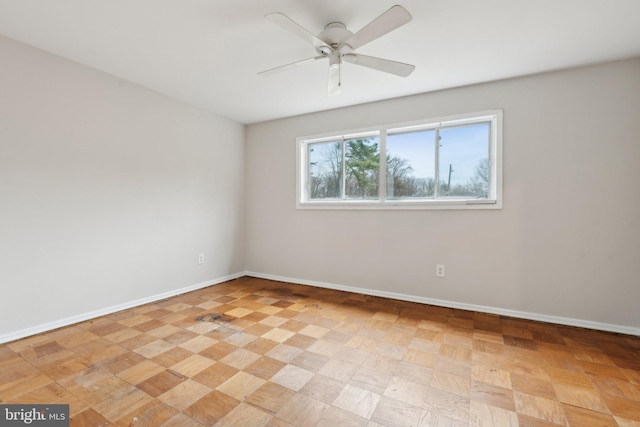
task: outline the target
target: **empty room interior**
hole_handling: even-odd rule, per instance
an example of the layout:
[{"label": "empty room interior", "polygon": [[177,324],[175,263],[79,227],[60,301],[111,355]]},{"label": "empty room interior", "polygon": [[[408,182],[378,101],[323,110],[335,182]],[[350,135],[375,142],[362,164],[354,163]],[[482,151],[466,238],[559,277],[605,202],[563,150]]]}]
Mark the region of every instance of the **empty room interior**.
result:
[{"label": "empty room interior", "polygon": [[603,426],[640,427],[640,3],[636,0],[355,1],[322,0],[160,1],[0,0],[0,387],[1,423],[58,404],[67,426],[227,426]]}]

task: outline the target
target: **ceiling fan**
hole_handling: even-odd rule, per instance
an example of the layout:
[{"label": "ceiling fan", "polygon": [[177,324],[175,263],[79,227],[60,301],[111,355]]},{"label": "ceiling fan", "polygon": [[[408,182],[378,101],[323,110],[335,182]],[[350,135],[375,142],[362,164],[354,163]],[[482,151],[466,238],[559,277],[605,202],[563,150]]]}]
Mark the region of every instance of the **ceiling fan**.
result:
[{"label": "ceiling fan", "polygon": [[319,55],[263,71],[257,74],[265,75],[299,66],[314,61],[327,58],[329,62],[328,95],[334,95],[340,93],[341,83],[341,64],[346,62],[370,68],[403,77],[409,76],[416,67],[413,65],[355,53],[356,49],[390,32],[411,21],[412,17],[408,11],[401,6],[395,5],[355,33],[349,31],[343,23],[337,22],[332,22],[326,25],[324,30],[316,36],[298,24],[282,13],[272,13],[265,15],[265,18],[307,41],[313,44]]}]

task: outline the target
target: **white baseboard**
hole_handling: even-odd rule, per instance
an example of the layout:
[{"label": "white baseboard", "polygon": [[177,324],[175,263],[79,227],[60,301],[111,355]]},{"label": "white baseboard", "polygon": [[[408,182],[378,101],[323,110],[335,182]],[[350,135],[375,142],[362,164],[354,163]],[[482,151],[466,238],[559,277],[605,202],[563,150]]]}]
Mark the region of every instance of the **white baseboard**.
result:
[{"label": "white baseboard", "polygon": [[78,323],[131,308],[154,302],[221,283],[227,281],[248,275],[244,272],[234,274],[230,275],[163,293],[154,295],[136,300],[113,306],[108,307],[42,324],[2,335],[0,335],[0,344],[5,343],[41,333]]},{"label": "white baseboard", "polygon": [[544,322],[626,334],[640,336],[640,328],[562,317],[477,305],[376,290],[280,276],[248,271],[245,271],[163,293],[69,317],[0,335],[0,344],[6,343],[110,314],[211,286],[224,282],[246,276],[344,291],[405,301],[458,309],[481,312]]},{"label": "white baseboard", "polygon": [[283,282],[301,284],[356,293],[405,301],[414,302],[438,306],[493,314],[538,321],[604,331],[640,336],[640,328],[621,325],[611,324],[549,315],[505,309],[496,307],[477,305],[410,295],[364,288],[354,287],[322,282],[299,279],[247,271],[245,274],[252,277],[261,278]]}]

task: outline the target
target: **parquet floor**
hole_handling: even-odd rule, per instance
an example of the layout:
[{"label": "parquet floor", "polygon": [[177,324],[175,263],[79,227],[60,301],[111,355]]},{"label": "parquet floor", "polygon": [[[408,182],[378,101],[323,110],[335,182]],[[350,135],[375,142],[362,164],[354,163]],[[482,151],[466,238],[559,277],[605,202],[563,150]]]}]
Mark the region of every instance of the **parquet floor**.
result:
[{"label": "parquet floor", "polygon": [[561,426],[640,426],[640,338],[379,298],[247,277],[0,346],[0,403],[69,403],[72,426],[160,426],[164,427],[237,426]]}]

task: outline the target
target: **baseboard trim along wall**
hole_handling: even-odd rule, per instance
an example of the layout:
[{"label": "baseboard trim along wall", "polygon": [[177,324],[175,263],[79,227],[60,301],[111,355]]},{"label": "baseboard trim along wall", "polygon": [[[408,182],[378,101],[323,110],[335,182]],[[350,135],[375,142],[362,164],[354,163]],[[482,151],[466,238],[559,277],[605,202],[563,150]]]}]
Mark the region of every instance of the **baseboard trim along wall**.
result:
[{"label": "baseboard trim along wall", "polygon": [[0,336],[0,344],[6,343],[100,317],[204,288],[242,277],[247,276],[289,283],[298,284],[350,292],[405,301],[458,309],[480,312],[577,327],[640,336],[640,328],[569,318],[477,305],[376,290],[287,277],[248,271],[245,271],[163,293],[85,313],[38,325],[6,334]]},{"label": "baseboard trim along wall", "polygon": [[6,334],[0,336],[0,344],[1,344],[31,336],[103,316],[146,304],[158,301],[175,296],[204,288],[241,277],[246,276],[246,272],[242,272],[230,275],[163,293],[154,295],[113,306],[65,318],[59,320],[38,325]]},{"label": "baseboard trim along wall", "polygon": [[457,309],[487,313],[550,323],[625,334],[640,336],[640,328],[596,322],[585,320],[554,316],[528,312],[518,311],[493,307],[456,302],[376,290],[301,279],[292,278],[248,271],[245,275],[253,277],[325,288],[387,298]]}]

